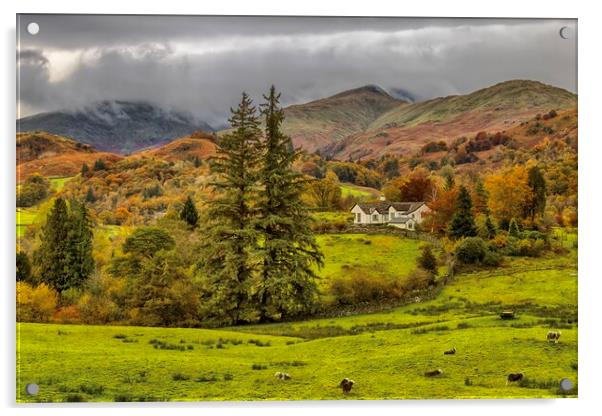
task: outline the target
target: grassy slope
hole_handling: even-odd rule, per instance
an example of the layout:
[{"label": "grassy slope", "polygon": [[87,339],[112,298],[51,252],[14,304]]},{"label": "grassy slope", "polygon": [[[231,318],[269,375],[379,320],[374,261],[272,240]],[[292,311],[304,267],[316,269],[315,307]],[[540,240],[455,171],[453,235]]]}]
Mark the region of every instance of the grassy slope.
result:
[{"label": "grassy slope", "polygon": [[374,199],[378,198],[382,194],[377,189],[366,187],[361,186],[349,183],[344,183],[340,185],[342,197],[352,196],[357,198]]},{"label": "grassy slope", "polygon": [[[119,394],[137,400],[250,400],[273,399],[339,399],[343,397],[336,385],[345,376],[357,381],[348,399],[413,398],[525,397],[557,397],[557,381],[565,376],[577,383],[577,330],[575,324],[566,322],[576,313],[576,250],[568,256],[508,261],[505,267],[496,270],[460,275],[435,299],[375,314],[213,330],[19,324],[18,389],[22,393],[25,383],[36,382],[41,386],[40,401],[63,401],[71,394],[78,394],[85,400],[114,400]],[[505,386],[506,373],[522,371],[530,381],[530,387]],[[192,344],[193,350],[157,350],[148,342],[154,338],[185,347]],[[496,313],[511,304],[521,313],[516,321],[501,321]],[[562,329],[561,343],[549,344],[544,340],[549,327],[561,325]],[[241,340],[239,345],[224,343],[221,349],[202,344],[221,338]],[[292,380],[283,383],[273,377],[275,370],[291,373]],[[424,378],[423,372],[440,367],[445,373],[437,378]],[[272,344],[262,347],[247,343],[252,338]],[[112,338],[117,333],[126,334],[134,343]],[[441,352],[454,346],[458,354],[449,357]],[[189,380],[173,380],[175,373],[182,373]],[[252,370],[253,363],[263,365],[266,369]],[[30,397],[20,395],[19,400],[30,401]],[[464,385],[468,376],[473,385]],[[223,379],[229,373],[233,380]]]}]

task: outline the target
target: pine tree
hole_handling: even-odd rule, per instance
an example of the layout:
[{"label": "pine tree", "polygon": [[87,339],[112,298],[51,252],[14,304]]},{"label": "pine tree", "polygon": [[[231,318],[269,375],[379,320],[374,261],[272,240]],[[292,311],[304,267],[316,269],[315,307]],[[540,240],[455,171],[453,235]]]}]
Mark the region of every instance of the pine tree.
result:
[{"label": "pine tree", "polygon": [[495,225],[492,221],[490,216],[488,215],[487,214],[485,225],[486,231],[487,229],[488,239],[491,239],[495,237],[497,233],[497,230]]},{"label": "pine tree", "polygon": [[477,234],[474,218],[471,211],[472,207],[472,202],[469,191],[464,185],[460,186],[457,202],[456,211],[449,225],[448,233],[450,237],[456,239],[464,237],[476,236]]},{"label": "pine tree", "polygon": [[66,279],[65,270],[67,264],[66,255],[70,221],[66,202],[60,197],[55,200],[53,206],[42,229],[41,238],[41,244],[38,250],[34,254],[34,261],[40,271],[40,280],[59,291],[61,291],[68,288],[68,283]]},{"label": "pine tree", "polygon": [[198,212],[192,198],[188,196],[185,203],[183,208],[180,213],[180,219],[184,221],[193,228],[197,227],[198,223]]},{"label": "pine tree", "polygon": [[512,218],[510,221],[509,226],[509,230],[508,228],[509,235],[513,237],[518,238],[520,237],[520,232],[518,224],[515,218]]},{"label": "pine tree", "polygon": [[87,176],[89,172],[89,167],[85,162],[82,166],[81,173],[82,176]]},{"label": "pine tree", "polygon": [[310,228],[311,220],[307,209],[300,199],[305,187],[305,181],[302,175],[292,171],[293,162],[300,157],[300,152],[293,149],[291,138],[282,132],[284,114],[279,104],[280,96],[273,85],[261,108],[265,129],[265,138],[263,142],[263,161],[259,174],[261,194],[259,201],[259,215],[256,226],[262,237],[261,257],[262,257],[261,275],[258,294],[261,320],[276,319],[308,311],[316,300],[317,292],[315,265],[322,266],[323,256]]},{"label": "pine tree", "polygon": [[531,197],[526,209],[526,214],[530,216],[532,221],[537,214],[541,215],[545,212],[546,202],[546,196],[547,192],[545,179],[541,171],[537,166],[532,166],[528,172],[528,185],[531,189]]},{"label": "pine tree", "polygon": [[16,281],[24,281],[28,282],[32,280],[31,264],[28,257],[27,253],[23,251],[16,252]]},{"label": "pine tree", "polygon": [[93,247],[93,238],[92,225],[87,208],[84,203],[79,204],[74,202],[71,204],[72,210],[66,244],[64,273],[65,277],[65,288],[74,287],[81,287],[86,279],[89,277],[94,269],[94,261],[92,253]]},{"label": "pine tree", "polygon": [[423,247],[421,256],[418,259],[418,263],[419,267],[431,273],[436,276],[438,273],[437,260],[434,254],[430,245],[425,245],[427,246]]},{"label": "pine tree", "polygon": [[89,186],[85,198],[86,202],[90,203],[94,203],[96,200],[92,186]]},{"label": "pine tree", "polygon": [[490,212],[488,206],[488,195],[482,181],[478,180],[475,186],[474,192],[475,196],[474,201],[474,210],[476,214],[482,213],[488,216]]},{"label": "pine tree", "polygon": [[258,318],[256,311],[251,301],[254,273],[257,267],[255,256],[259,237],[254,221],[257,215],[257,204],[258,192],[257,177],[260,161],[260,128],[256,110],[247,94],[243,92],[241,101],[236,110],[232,110],[230,121],[232,132],[224,135],[221,139],[217,154],[210,162],[211,172],[217,179],[211,183],[216,192],[216,197],[207,203],[205,226],[206,230],[201,249],[201,260],[199,265],[204,274],[204,301],[205,314],[211,319],[226,324],[254,321]]}]

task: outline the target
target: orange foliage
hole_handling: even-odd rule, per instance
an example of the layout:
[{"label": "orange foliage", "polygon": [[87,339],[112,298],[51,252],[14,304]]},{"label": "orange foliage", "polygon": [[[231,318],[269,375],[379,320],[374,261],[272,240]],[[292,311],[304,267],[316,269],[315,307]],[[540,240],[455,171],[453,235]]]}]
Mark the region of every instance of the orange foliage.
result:
[{"label": "orange foliage", "polygon": [[509,221],[513,218],[519,219],[523,217],[525,207],[531,197],[531,190],[528,184],[528,176],[527,169],[521,165],[516,165],[499,173],[488,176],[485,180],[485,187],[489,195],[489,207],[493,215],[501,222]]}]

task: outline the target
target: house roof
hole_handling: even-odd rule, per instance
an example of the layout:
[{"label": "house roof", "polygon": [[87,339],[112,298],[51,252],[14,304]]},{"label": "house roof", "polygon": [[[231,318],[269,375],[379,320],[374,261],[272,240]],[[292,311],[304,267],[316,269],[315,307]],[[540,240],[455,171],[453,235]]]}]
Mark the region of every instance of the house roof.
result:
[{"label": "house roof", "polygon": [[357,204],[363,212],[367,214],[371,214],[375,211],[383,215],[387,214],[391,206],[397,211],[407,214],[413,212],[422,206],[425,202],[394,202],[383,201],[375,203],[359,203]]}]

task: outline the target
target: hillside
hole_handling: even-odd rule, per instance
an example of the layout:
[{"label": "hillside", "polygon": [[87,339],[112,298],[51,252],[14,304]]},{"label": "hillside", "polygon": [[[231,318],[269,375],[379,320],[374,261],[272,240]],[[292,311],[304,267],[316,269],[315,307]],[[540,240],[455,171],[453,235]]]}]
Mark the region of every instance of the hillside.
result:
[{"label": "hillside", "polygon": [[17,179],[19,183],[33,173],[39,173],[44,176],[71,176],[80,172],[83,164],[93,165],[96,160],[101,159],[106,162],[115,162],[122,158],[118,155],[106,152],[98,152],[92,147],[67,138],[41,131],[25,133],[17,133],[16,148]]},{"label": "hillside", "polygon": [[301,147],[306,150],[313,151],[323,146],[342,139],[346,137],[363,131],[380,116],[391,109],[408,104],[392,97],[379,87],[370,85],[339,93],[333,96],[304,104],[289,106],[284,110],[285,116],[284,129],[285,133],[291,136],[295,147]]},{"label": "hillside", "polygon": [[204,160],[216,153],[217,145],[215,142],[215,138],[212,134],[201,131],[198,131],[188,136],[173,140],[165,145],[136,153],[134,156],[149,157],[154,157],[170,161],[197,160]]},{"label": "hillside", "polygon": [[39,114],[17,120],[17,131],[22,132],[42,130],[55,134],[74,138],[83,143],[91,145],[100,150],[126,154],[142,149],[166,143],[175,138],[185,136],[197,130],[212,131],[212,127],[201,121],[196,121],[190,114],[174,111],[165,110],[152,104],[141,102],[111,101],[105,101],[75,112],[64,111],[58,111]]},{"label": "hillside", "polygon": [[336,143],[328,145],[320,149],[320,153],[339,159],[358,159],[381,156],[385,154],[411,155],[427,142],[441,140],[449,142],[461,136],[475,134],[480,131],[506,130],[527,120],[540,113],[577,107],[577,96],[565,90],[533,81],[514,80],[497,84],[466,95],[444,97],[410,105],[398,106],[385,113],[369,124],[365,132],[350,136]]}]

